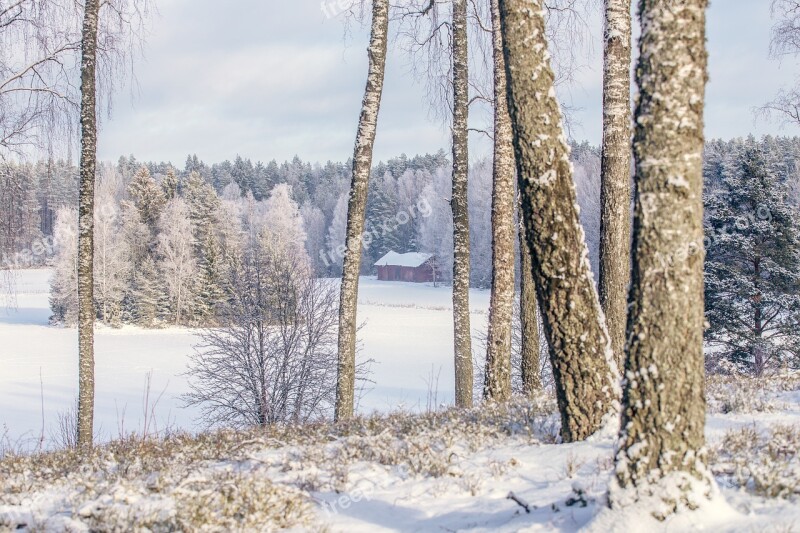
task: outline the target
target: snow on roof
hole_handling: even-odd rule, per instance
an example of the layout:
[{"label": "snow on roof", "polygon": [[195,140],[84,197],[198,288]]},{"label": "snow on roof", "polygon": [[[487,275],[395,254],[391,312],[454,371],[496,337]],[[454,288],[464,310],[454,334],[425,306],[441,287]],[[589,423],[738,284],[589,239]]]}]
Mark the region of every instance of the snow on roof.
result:
[{"label": "snow on roof", "polygon": [[390,251],[376,262],[374,266],[396,266],[416,268],[427,262],[432,256],[432,254],[428,254],[415,252],[400,254],[393,251]]}]

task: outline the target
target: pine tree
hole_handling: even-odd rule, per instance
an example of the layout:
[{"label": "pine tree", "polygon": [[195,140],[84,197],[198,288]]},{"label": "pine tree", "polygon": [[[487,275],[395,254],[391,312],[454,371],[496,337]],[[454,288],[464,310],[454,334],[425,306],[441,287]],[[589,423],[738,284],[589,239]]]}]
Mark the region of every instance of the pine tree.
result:
[{"label": "pine tree", "polygon": [[165,201],[169,201],[175,198],[178,194],[178,189],[179,183],[174,168],[170,167],[167,172],[162,181],[161,186]]},{"label": "pine tree", "polygon": [[743,370],[761,376],[767,369],[787,364],[796,368],[800,365],[800,236],[798,228],[799,212],[789,201],[789,184],[780,177],[776,169],[781,163],[765,151],[766,147],[751,137],[742,144],[738,144],[724,165],[719,185],[706,198],[707,215],[705,229],[708,250],[705,264],[706,278],[706,318],[710,326],[706,333],[707,341],[722,348],[713,356],[726,358]]},{"label": "pine tree", "polygon": [[149,169],[145,166],[141,166],[134,175],[128,187],[128,195],[140,214],[141,221],[150,228],[153,239],[157,233],[157,229],[160,216],[166,202],[164,190],[158,185],[156,181],[151,175]]}]

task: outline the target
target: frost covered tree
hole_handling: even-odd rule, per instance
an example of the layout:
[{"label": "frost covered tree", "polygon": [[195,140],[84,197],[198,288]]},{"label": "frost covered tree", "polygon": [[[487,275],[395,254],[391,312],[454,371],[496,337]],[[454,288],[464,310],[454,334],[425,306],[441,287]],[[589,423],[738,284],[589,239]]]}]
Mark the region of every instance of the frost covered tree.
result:
[{"label": "frost covered tree", "polygon": [[613,412],[618,393],[617,372],[590,267],[586,242],[579,219],[576,194],[558,103],[555,98],[553,72],[550,67],[544,20],[544,3],[540,0],[500,0],[504,50],[509,87],[508,97],[514,135],[514,144],[526,237],[531,250],[534,279],[540,298],[545,333],[548,341],[562,423],[561,434],[565,442],[584,439],[598,430],[606,416]]},{"label": "frost covered tree", "polygon": [[280,240],[281,244],[289,249],[300,257],[306,256],[305,246],[307,236],[298,204],[292,199],[291,192],[288,184],[279,184],[274,187],[265,203],[264,221],[266,230],[276,239]]},{"label": "frost covered tree", "polygon": [[[791,56],[797,57],[800,53],[800,0],[772,0],[771,5],[773,17],[776,21],[773,27],[770,48],[770,55],[772,59],[782,60],[786,57]],[[768,115],[777,115],[783,122],[795,125],[800,124],[800,87],[795,86],[781,89],[773,100],[764,105],[761,109],[762,114]]]},{"label": "frost covered tree", "polygon": [[158,236],[158,242],[159,268],[163,275],[170,299],[175,324],[182,324],[184,319],[183,311],[188,302],[192,301],[192,290],[197,271],[197,267],[194,252],[195,240],[188,207],[183,199],[175,198],[168,203],[163,210],[159,222],[160,232]]},{"label": "frost covered tree", "polygon": [[53,274],[51,279],[50,304],[53,314],[51,318],[51,323],[72,325],[77,323],[78,316],[77,275],[77,247],[78,223],[76,211],[65,206],[57,210],[54,234],[55,256]]},{"label": "frost covered tree", "polygon": [[798,208],[790,203],[788,183],[775,170],[776,163],[762,144],[751,138],[736,146],[723,167],[720,181],[707,197],[705,231],[708,250],[705,264],[706,278],[706,318],[709,324],[705,339],[720,348],[712,357],[726,359],[744,371],[760,377],[767,369],[787,365],[797,368],[800,364],[800,235]]},{"label": "frost covered tree", "polygon": [[139,213],[141,221],[150,229],[153,240],[157,232],[161,213],[166,203],[165,192],[157,183],[146,166],[141,166],[134,175],[128,187],[128,196]]},{"label": "frost covered tree", "polygon": [[494,90],[493,189],[492,198],[492,279],[489,316],[484,396],[499,401],[509,400],[511,392],[511,344],[515,281],[514,241],[516,232],[515,223],[515,165],[512,140],[513,136],[506,97],[507,87],[502,42],[502,35],[498,0],[490,0],[492,27]]},{"label": "frost covered tree", "polygon": [[112,178],[107,177],[98,184],[97,199],[97,207],[95,217],[95,263],[94,267],[95,299],[99,318],[109,325],[119,325],[122,318],[122,305],[130,270],[130,254],[123,234],[120,230],[120,223],[119,209],[116,203],[116,191],[117,185]]},{"label": "frost covered tree", "polygon": [[605,0],[603,103],[602,177],[601,200],[602,205],[599,280],[600,297],[618,366],[623,366],[626,327],[627,323],[627,300],[630,281],[631,183],[630,69],[631,57],[631,0]]},{"label": "frost covered tree", "polygon": [[361,265],[368,185],[372,164],[373,150],[384,81],[388,35],[389,0],[373,0],[371,37],[368,50],[369,70],[356,139],[353,159],[352,176],[348,206],[345,251],[343,266],[339,312],[338,357],[338,371],[336,395],[335,420],[343,420],[353,416],[355,399],[357,317],[358,285]]},{"label": "frost covered tree", "polygon": [[702,191],[703,116],[706,78],[705,20],[706,0],[647,0],[640,3],[639,20],[641,28],[637,74],[639,97],[635,114],[634,156],[636,181],[632,283],[620,439],[609,499],[613,509],[633,505],[662,519],[681,509],[696,509],[712,491],[713,479],[707,468],[703,451],[705,419],[703,340],[704,321],[703,274],[703,214]]},{"label": "frost covered tree", "polygon": [[183,397],[187,404],[200,406],[203,422],[210,426],[252,427],[280,423],[303,423],[329,416],[335,402],[337,363],[337,289],[333,282],[313,278],[305,258],[290,246],[279,246],[269,233],[251,228],[247,246],[239,264],[230,274],[230,296],[221,309],[221,327],[202,331],[188,371],[191,391]]},{"label": "frost covered tree", "polygon": [[430,208],[430,214],[420,221],[418,241],[420,245],[420,251],[434,254],[438,273],[445,277],[438,281],[449,281],[449,276],[452,272],[453,250],[453,221],[450,202],[448,200],[452,187],[451,178],[452,168],[439,168],[434,172],[431,183],[425,186],[420,193],[420,200],[425,202]]}]

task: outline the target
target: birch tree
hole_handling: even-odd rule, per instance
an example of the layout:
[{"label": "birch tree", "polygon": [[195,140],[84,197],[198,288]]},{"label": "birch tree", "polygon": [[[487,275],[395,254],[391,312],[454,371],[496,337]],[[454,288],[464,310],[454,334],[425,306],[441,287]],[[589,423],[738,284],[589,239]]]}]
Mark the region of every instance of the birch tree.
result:
[{"label": "birch tree", "polygon": [[176,198],[168,202],[161,215],[159,224],[160,230],[158,237],[158,250],[160,258],[159,265],[164,277],[174,313],[174,324],[182,324],[182,311],[190,297],[192,284],[197,273],[197,266],[194,254],[195,241],[188,207],[182,198]]},{"label": "birch tree", "polygon": [[540,298],[546,336],[548,340],[562,424],[561,433],[565,442],[584,439],[599,429],[605,416],[613,412],[618,393],[617,372],[596,289],[592,278],[584,234],[579,220],[576,195],[560,113],[554,90],[554,76],[549,62],[542,0],[501,0],[500,8],[508,83],[508,100],[514,135],[514,144],[526,237],[531,250],[533,275]]},{"label": "birch tree", "polygon": [[388,31],[389,0],[373,0],[371,37],[368,50],[369,62],[369,71],[354,150],[352,177],[348,207],[346,238],[340,298],[339,319],[337,380],[335,410],[335,418],[338,422],[354,415],[355,392],[358,283],[360,271],[369,177],[371,171],[374,143],[384,81]]},{"label": "birch tree", "polygon": [[612,508],[635,504],[662,519],[679,509],[695,509],[712,490],[713,482],[703,455],[705,415],[703,340],[704,321],[702,168],[704,95],[706,79],[705,18],[706,0],[648,0],[640,3],[639,17],[642,30],[637,73],[639,96],[635,117],[634,151],[636,184],[631,302],[620,439],[610,497]]},{"label": "birch tree", "polygon": [[630,280],[630,238],[631,226],[630,205],[631,201],[630,92],[631,33],[630,0],[605,0],[605,11],[603,99],[603,130],[601,174],[601,232],[599,281],[600,297],[618,366],[623,365],[627,311],[627,296]]},{"label": "birch tree", "polygon": [[92,447],[93,439],[94,392],[94,280],[93,276],[94,260],[94,197],[97,145],[96,76],[97,42],[100,4],[99,0],[85,0],[81,48],[81,108],[80,115],[81,139],[79,205],[78,270],[79,330],[79,388],[78,411],[78,447],[84,451]]},{"label": "birch tree", "polygon": [[472,394],[473,388],[472,346],[469,306],[470,271],[470,238],[468,196],[468,137],[469,91],[467,18],[467,0],[452,0],[452,52],[453,100],[452,149],[453,167],[451,204],[453,216],[453,239],[454,247],[452,292],[453,296],[455,383],[455,401],[457,407],[471,407],[473,402]]},{"label": "birch tree", "polygon": [[[490,301],[484,393],[485,398],[500,401],[509,400],[511,393],[511,344],[515,281],[514,263],[515,211],[514,160],[512,140],[513,136],[506,98],[507,86],[498,0],[490,0],[491,6],[494,82],[494,113],[492,219],[492,283]],[[523,328],[530,327],[528,313],[525,312]],[[527,341],[527,330],[522,338]],[[538,363],[535,368],[538,374]]]}]

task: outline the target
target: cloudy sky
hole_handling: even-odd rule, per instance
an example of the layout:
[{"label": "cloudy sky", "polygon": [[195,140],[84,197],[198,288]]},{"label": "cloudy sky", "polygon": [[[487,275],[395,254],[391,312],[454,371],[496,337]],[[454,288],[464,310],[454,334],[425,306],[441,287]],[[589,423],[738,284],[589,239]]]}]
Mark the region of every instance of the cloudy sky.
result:
[{"label": "cloudy sky", "polygon": [[[223,3],[207,0],[158,0],[158,13],[153,19],[144,57],[136,63],[137,88],[118,92],[112,116],[104,121],[99,147],[101,159],[116,160],[120,155],[135,154],[139,160],[171,161],[181,167],[188,153],[195,153],[208,163],[241,156],[255,160],[287,160],[296,154],[309,161],[344,160],[350,156],[365,81],[367,33],[357,28],[346,35],[341,17],[325,15],[318,0],[229,0]],[[800,76],[800,63],[790,59],[781,63],[767,59],[771,24],[768,0],[714,0],[708,12],[708,44],[710,55],[710,81],[707,94],[706,137],[731,137],[755,133],[799,134],[798,128],[754,119],[753,110]],[[400,51],[390,51],[375,157],[382,160],[401,153],[414,154],[449,148],[448,135],[441,125],[429,119],[423,90],[410,75],[408,61]],[[573,137],[599,144],[601,132],[601,32],[598,26],[592,39],[594,52],[575,84],[560,95],[578,109]],[[478,157],[487,150],[477,141],[472,157]],[[331,15],[337,0],[327,0]]]}]

